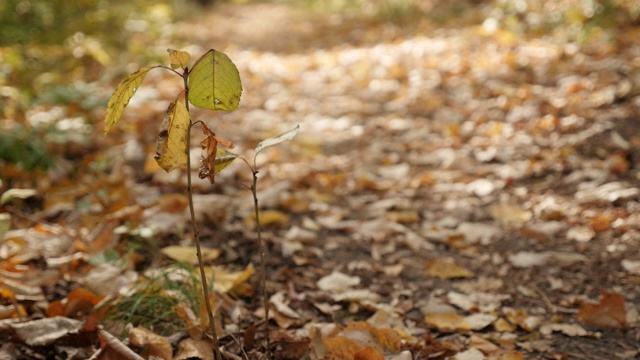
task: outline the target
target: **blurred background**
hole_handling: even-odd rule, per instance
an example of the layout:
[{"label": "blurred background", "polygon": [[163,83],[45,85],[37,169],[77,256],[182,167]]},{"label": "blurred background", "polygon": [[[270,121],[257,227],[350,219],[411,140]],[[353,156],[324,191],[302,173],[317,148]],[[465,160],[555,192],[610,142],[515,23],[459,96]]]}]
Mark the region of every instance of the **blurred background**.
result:
[{"label": "blurred background", "polygon": [[[53,165],[52,153],[72,158],[85,150],[91,140],[94,126],[101,121],[103,109],[116,81],[139,65],[165,62],[166,47],[182,48],[199,42],[207,28],[207,14],[233,12],[236,22],[250,21],[239,28],[250,28],[255,17],[242,17],[242,12],[253,12],[261,6],[295,8],[298,16],[313,18],[329,16],[329,22],[319,26],[319,31],[304,27],[288,29],[267,13],[262,25],[272,37],[267,41],[247,33],[244,44],[236,44],[237,48],[296,52],[308,47],[328,47],[350,42],[364,46],[409,37],[437,28],[458,28],[474,26],[503,39],[545,37],[580,45],[604,40],[609,43],[626,40],[619,35],[638,25],[640,18],[640,0],[630,0],[327,0],[224,1],[220,0],[135,0],[126,2],[97,0],[62,1],[0,0],[0,175],[4,180],[20,178],[23,171],[43,170]],[[233,35],[219,29],[209,35],[225,46],[233,42]],[[280,34],[268,30],[279,26],[287,32]],[[27,141],[36,137],[44,141]],[[191,28],[179,24],[192,24]]]}]

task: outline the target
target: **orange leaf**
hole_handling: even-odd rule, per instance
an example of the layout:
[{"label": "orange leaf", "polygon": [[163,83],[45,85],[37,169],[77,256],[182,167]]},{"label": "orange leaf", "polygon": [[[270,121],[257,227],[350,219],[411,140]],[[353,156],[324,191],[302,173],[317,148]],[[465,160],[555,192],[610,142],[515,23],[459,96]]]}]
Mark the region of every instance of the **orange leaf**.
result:
[{"label": "orange leaf", "polygon": [[64,309],[64,308],[60,301],[55,301],[51,303],[47,306],[46,313],[47,317],[65,316]]},{"label": "orange leaf", "polygon": [[596,216],[590,220],[590,225],[592,229],[596,232],[602,232],[607,230],[610,229],[611,225],[613,219],[609,216],[604,214],[601,214]]},{"label": "orange leaf", "polygon": [[357,341],[341,336],[325,338],[323,341],[327,354],[326,358],[331,359],[353,359],[356,353],[360,350],[361,346]]},{"label": "orange leaf", "polygon": [[623,297],[621,295],[601,290],[602,298],[598,304],[592,304],[586,303],[582,305],[577,315],[577,319],[585,325],[589,327],[606,328],[624,328],[626,320],[625,302]]},{"label": "orange leaf", "polygon": [[367,347],[363,349],[356,352],[353,358],[355,360],[384,360],[384,354],[379,350],[371,347]]},{"label": "orange leaf", "polygon": [[70,293],[67,297],[65,305],[63,303],[65,315],[68,317],[74,317],[78,315],[85,314],[92,310],[93,306],[100,302],[104,297],[99,296],[90,291],[83,288],[77,288]]}]

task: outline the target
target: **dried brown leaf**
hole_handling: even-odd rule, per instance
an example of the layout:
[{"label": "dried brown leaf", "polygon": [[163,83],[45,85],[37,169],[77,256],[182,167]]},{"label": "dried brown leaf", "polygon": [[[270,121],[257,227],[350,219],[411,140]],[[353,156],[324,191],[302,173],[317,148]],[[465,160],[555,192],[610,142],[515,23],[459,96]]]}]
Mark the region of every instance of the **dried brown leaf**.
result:
[{"label": "dried brown leaf", "polygon": [[614,293],[610,293],[604,290],[601,290],[602,297],[599,303],[595,304],[586,303],[582,305],[577,315],[577,319],[585,325],[585,326],[599,328],[625,328],[626,322],[625,300],[621,295]]},{"label": "dried brown leaf", "polygon": [[170,341],[166,338],[155,333],[141,326],[131,329],[129,336],[129,340],[131,344],[141,346],[145,349],[142,354],[143,357],[147,358],[152,356],[158,358],[168,360],[172,360],[172,347]]},{"label": "dried brown leaf", "polygon": [[201,143],[202,151],[202,158],[201,160],[202,164],[199,170],[199,178],[203,179],[207,178],[212,185],[215,181],[216,163],[216,156],[218,152],[217,144],[219,143],[228,148],[233,150],[234,146],[230,141],[216,136],[214,132],[208,128],[205,124],[201,122],[201,128],[206,137]]}]

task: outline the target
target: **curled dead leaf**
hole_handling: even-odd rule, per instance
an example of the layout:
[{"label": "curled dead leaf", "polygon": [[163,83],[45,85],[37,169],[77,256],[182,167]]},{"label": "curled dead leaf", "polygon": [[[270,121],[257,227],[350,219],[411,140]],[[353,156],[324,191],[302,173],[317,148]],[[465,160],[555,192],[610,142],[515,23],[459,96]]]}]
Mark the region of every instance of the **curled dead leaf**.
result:
[{"label": "curled dead leaf", "polygon": [[[223,151],[222,152],[217,148],[218,143],[230,149],[234,149],[234,146],[230,141],[216,136],[214,132],[209,129],[205,124],[201,122],[201,128],[206,137],[201,143],[202,151],[201,167],[200,167],[198,176],[202,179],[208,179],[212,185],[215,181],[215,173],[230,164],[236,156],[231,153]],[[222,159],[222,162],[218,161],[218,158]],[[222,156],[217,156],[220,152]]]}]

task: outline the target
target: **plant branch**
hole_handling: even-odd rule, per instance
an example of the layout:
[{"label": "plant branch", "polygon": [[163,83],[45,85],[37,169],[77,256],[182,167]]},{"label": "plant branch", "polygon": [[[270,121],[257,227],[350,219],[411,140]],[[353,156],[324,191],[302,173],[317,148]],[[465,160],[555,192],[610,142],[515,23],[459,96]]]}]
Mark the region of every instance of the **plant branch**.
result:
[{"label": "plant branch", "polygon": [[260,257],[261,267],[260,285],[261,289],[261,294],[263,301],[265,321],[266,354],[267,359],[271,359],[271,348],[269,331],[269,303],[266,290],[266,264],[265,260],[266,256],[265,244],[261,236],[261,232],[257,191],[257,178],[258,172],[255,167],[255,157],[254,159],[254,166],[252,169],[253,179],[251,189],[253,195],[256,225],[256,230],[258,237]]},{"label": "plant branch", "polygon": [[[193,232],[196,245],[196,250],[200,271],[203,290],[204,300],[209,318],[210,328],[212,332],[213,342],[214,358],[217,360],[222,360],[217,334],[215,326],[213,313],[209,299],[209,290],[206,277],[201,249],[201,244],[199,236],[199,231],[196,220],[193,201],[192,180],[190,154],[189,146],[191,137],[191,128],[193,124],[190,117],[187,132],[187,180],[188,200],[191,219],[193,228]],[[187,110],[189,114],[189,102],[188,97],[189,93],[188,84],[188,71],[186,68],[183,76],[185,91],[185,106]]]}]

